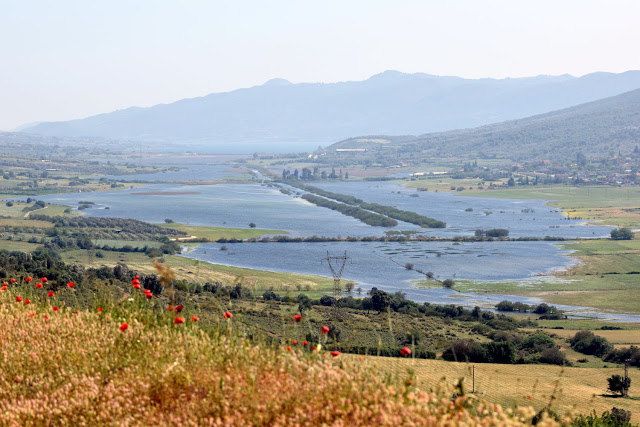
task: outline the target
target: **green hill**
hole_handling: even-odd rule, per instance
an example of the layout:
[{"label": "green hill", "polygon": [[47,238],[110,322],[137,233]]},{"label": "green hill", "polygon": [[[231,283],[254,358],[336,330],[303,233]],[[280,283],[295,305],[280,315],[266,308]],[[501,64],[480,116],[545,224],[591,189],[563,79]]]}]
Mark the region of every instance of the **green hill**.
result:
[{"label": "green hill", "polygon": [[[517,161],[574,158],[579,151],[586,156],[597,158],[629,153],[640,143],[640,90],[634,90],[620,95],[522,119],[506,121],[481,127],[413,136],[372,136],[353,138],[334,144],[327,149],[327,153],[346,157],[351,156],[380,158],[380,154],[396,156],[396,150],[400,159],[410,159],[430,157],[446,157],[451,156],[473,158],[505,158]],[[334,149],[365,148],[365,153],[338,152]]]}]

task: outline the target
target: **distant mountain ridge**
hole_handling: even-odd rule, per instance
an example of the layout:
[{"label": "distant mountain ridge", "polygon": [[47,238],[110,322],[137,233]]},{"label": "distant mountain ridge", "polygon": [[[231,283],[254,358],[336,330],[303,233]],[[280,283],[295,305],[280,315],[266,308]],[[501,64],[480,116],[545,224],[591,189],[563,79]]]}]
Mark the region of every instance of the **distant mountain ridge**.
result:
[{"label": "distant mountain ridge", "polygon": [[453,155],[474,158],[502,157],[520,161],[538,159],[573,159],[579,151],[589,157],[605,157],[621,153],[628,154],[640,143],[640,88],[619,95],[544,114],[473,128],[411,136],[391,136],[379,135],[351,138],[328,146],[326,152],[333,152],[337,149],[365,148],[367,152],[359,157],[374,156],[378,153],[392,154],[385,146],[395,146],[400,157],[410,158]]},{"label": "distant mountain ridge", "polygon": [[144,108],[135,107],[73,121],[40,123],[21,131],[51,136],[92,137],[141,141],[180,142],[210,146],[218,142],[242,141],[261,142],[332,142],[357,135],[370,134],[418,134],[479,126],[543,113],[619,94],[640,87],[640,71],[629,71],[621,74],[595,73],[578,78],[568,75],[505,79],[469,79],[387,71],[363,81],[334,83],[292,83],[282,79],[273,79],[262,85]]}]

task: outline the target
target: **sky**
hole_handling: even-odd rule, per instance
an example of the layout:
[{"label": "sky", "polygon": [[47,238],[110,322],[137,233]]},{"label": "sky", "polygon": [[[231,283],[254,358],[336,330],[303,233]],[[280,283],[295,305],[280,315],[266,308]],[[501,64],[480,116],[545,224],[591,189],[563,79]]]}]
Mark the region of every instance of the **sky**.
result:
[{"label": "sky", "polygon": [[392,0],[254,1],[174,0],[0,0],[0,130],[10,130],[25,123],[76,119],[134,106],[147,106],[262,84],[272,78],[284,78],[293,82],[328,82],[362,80],[386,70],[460,76],[467,78],[496,78],[570,74],[578,76],[598,71],[617,72],[640,69],[640,24],[640,1],[636,0],[436,0]]}]

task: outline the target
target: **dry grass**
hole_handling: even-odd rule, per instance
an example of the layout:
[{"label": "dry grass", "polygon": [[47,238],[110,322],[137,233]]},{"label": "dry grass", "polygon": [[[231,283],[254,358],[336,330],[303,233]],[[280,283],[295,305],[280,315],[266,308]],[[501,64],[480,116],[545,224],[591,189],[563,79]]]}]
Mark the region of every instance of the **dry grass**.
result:
[{"label": "dry grass", "polygon": [[[421,391],[409,386],[377,377],[357,359],[352,364],[343,356],[333,359],[324,352],[311,354],[271,347],[244,339],[233,319],[221,321],[218,328],[190,322],[174,325],[174,315],[163,309],[154,310],[149,306],[160,302],[136,295],[117,304],[107,302],[102,312],[73,312],[69,309],[53,310],[49,300],[37,290],[21,287],[0,291],[0,367],[0,425],[385,425],[517,425],[530,422],[535,412],[529,407],[506,412],[499,407],[468,396],[451,399],[451,389],[434,384],[434,392]],[[31,305],[15,301],[15,293],[31,293]],[[192,314],[186,306],[182,316],[189,319]],[[130,326],[124,332],[119,329],[124,321]]]},{"label": "dry grass", "polygon": [[[616,406],[632,411],[632,422],[636,423],[640,422],[640,400],[604,397],[607,392],[607,378],[614,374],[624,374],[620,368],[566,368],[548,365],[521,365],[475,364],[475,390],[478,395],[489,401],[498,403],[507,408],[519,405],[532,405],[537,411],[550,404],[552,409],[561,414],[572,412],[579,414],[589,414],[594,409],[599,414]],[[404,372],[411,371],[415,373],[417,388],[427,391],[432,389],[433,385],[444,378],[450,384],[454,384],[462,377],[467,391],[472,390],[472,366],[468,364],[435,360],[409,359],[396,359],[367,357],[368,365],[389,372]],[[640,394],[632,385],[640,383],[640,370],[631,367],[629,373],[631,380],[630,396]]]},{"label": "dry grass", "polygon": [[[640,330],[593,330],[594,334],[605,338],[614,345],[633,345],[640,346]],[[580,330],[569,330],[565,329],[563,330],[553,330],[548,332],[565,339],[570,339]],[[532,331],[534,330],[523,329],[527,331]]]}]

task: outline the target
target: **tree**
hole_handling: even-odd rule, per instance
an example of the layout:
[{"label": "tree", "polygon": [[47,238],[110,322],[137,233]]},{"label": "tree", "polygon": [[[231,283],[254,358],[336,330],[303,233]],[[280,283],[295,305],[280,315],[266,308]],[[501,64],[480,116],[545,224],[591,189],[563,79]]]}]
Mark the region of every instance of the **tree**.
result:
[{"label": "tree", "polygon": [[163,221],[168,224],[174,223],[174,221],[172,219],[168,218]]},{"label": "tree", "polygon": [[507,180],[507,184],[510,188],[511,187],[515,186],[515,181],[513,177],[510,177],[508,181]]},{"label": "tree", "polygon": [[320,304],[324,306],[332,306],[334,303],[335,299],[332,297],[328,295],[323,295],[320,299]]},{"label": "tree", "polygon": [[372,293],[371,299],[372,303],[372,308],[380,312],[387,310],[391,303],[391,298],[389,294],[381,290],[377,290]]},{"label": "tree", "polygon": [[347,282],[345,285],[345,290],[347,293],[351,293],[353,291],[355,284],[352,282]]},{"label": "tree", "polygon": [[249,222],[249,227],[251,228],[255,228],[256,226],[257,225],[253,222],[251,222],[250,224]]},{"label": "tree", "polygon": [[310,310],[312,306],[311,301],[307,295],[303,294],[299,294],[298,299],[297,297],[298,303],[298,307],[301,314],[302,315],[303,314],[305,310]]},{"label": "tree", "polygon": [[616,374],[607,379],[608,383],[608,390],[614,393],[619,393],[624,396],[626,390],[628,390],[630,386],[631,380],[630,378],[626,378],[626,380],[620,375]]},{"label": "tree", "polygon": [[455,282],[451,279],[445,279],[442,283],[443,286],[447,288],[453,288],[455,284]]},{"label": "tree", "polygon": [[611,239],[614,240],[632,240],[634,237],[633,232],[628,228],[616,228],[611,231]]}]

